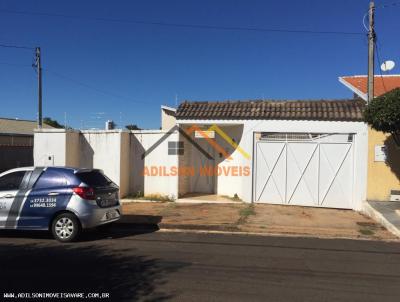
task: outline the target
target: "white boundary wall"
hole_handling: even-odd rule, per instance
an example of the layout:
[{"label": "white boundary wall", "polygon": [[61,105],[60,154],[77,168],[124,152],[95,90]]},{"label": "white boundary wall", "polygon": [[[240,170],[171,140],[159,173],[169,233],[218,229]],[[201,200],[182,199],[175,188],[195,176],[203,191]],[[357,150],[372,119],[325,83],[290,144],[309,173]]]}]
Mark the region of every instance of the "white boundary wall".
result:
[{"label": "white boundary wall", "polygon": [[[108,176],[120,186],[122,197],[139,192],[146,195],[155,194],[168,195],[175,198],[178,194],[178,176],[157,176],[143,177],[143,166],[165,166],[167,170],[173,166],[178,166],[178,156],[168,155],[168,141],[178,141],[178,133],[174,133],[164,141],[150,154],[143,161],[140,156],[151,146],[167,132],[159,130],[123,131],[119,130],[105,131],[84,131],[80,132],[72,131],[43,129],[35,132],[34,155],[35,165],[50,165],[86,167],[103,169]],[[366,200],[367,159],[368,130],[366,124],[358,122],[316,121],[264,120],[177,120],[178,124],[199,125],[243,125],[243,134],[238,145],[253,157],[254,139],[254,133],[259,132],[333,133],[354,133],[354,156],[355,160],[354,169],[354,188],[353,209],[360,210],[362,201]],[[216,190],[217,194],[232,196],[236,194],[246,202],[253,202],[253,171],[251,171],[250,176],[233,177],[225,176],[218,177]],[[232,154],[233,161],[224,160],[220,165],[225,166],[249,166],[253,169],[253,162],[242,156],[236,149]]]},{"label": "white boundary wall", "polygon": [[58,129],[44,129],[35,131],[34,140],[34,166],[64,166],[102,169],[108,177],[120,186],[120,194],[122,198],[139,192],[146,195],[154,194],[167,195],[172,198],[176,198],[178,189],[178,176],[143,177],[144,166],[154,167],[165,166],[167,170],[172,166],[178,166],[178,156],[168,155],[168,141],[177,141],[178,133],[173,133],[142,161],[141,157],[143,152],[149,148],[167,132],[165,131],[144,131],[102,130],[90,130],[78,131]]},{"label": "white boundary wall", "polygon": [[[173,199],[177,198],[178,194],[178,176],[169,176],[163,172],[169,173],[172,167],[178,167],[178,155],[168,155],[168,141],[178,141],[178,132],[173,133],[150,153],[146,155],[143,160],[141,155],[163,137],[168,131],[156,130],[143,130],[141,131],[132,131],[131,136],[130,154],[133,160],[132,178],[130,190],[133,193],[143,193],[147,195],[155,194],[166,195]],[[151,172],[157,169],[157,175],[151,176],[144,176],[143,174],[145,167],[147,172]]]}]

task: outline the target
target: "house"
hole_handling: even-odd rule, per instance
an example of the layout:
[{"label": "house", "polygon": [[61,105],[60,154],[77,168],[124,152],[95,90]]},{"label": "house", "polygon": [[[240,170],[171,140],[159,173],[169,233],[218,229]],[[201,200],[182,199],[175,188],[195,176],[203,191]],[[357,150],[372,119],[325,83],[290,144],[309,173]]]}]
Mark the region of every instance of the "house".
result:
[{"label": "house", "polygon": [[275,101],[250,100],[244,101],[196,102],[185,101],[175,110],[162,109],[163,125],[170,123],[172,118],[177,121],[171,129],[151,130],[121,130],[103,131],[87,130],[83,131],[43,129],[35,131],[35,165],[66,165],[102,168],[108,176],[120,186],[121,196],[142,194],[146,195],[157,194],[178,198],[194,194],[236,195],[246,202],[259,202],[353,209],[360,210],[362,201],[366,199],[367,161],[367,127],[362,120],[362,112],[366,102],[358,100]]},{"label": "house", "polygon": [[[376,131],[368,127],[368,170],[367,193],[367,199],[382,201],[396,199],[395,195],[399,195],[400,185],[400,148],[395,142],[391,135]],[[344,76],[339,78],[339,81],[352,91],[357,97],[367,101],[367,76]],[[383,76],[375,76],[374,81],[374,96],[376,97],[384,94],[396,88],[400,88],[400,75],[385,75]]]},{"label": "house", "polygon": [[[0,172],[16,167],[33,165],[33,143],[34,129],[38,126],[36,121],[5,118],[0,118]],[[47,125],[42,125],[47,128],[52,128]]]},{"label": "house", "polygon": [[[362,119],[362,112],[366,102],[360,100],[276,101],[249,100],[245,101],[199,102],[183,102],[176,111],[177,124],[188,133],[193,132],[191,137],[211,155],[213,159],[204,158],[186,139],[180,137],[184,147],[184,152],[179,161],[180,166],[210,166],[217,170],[213,173],[199,173],[179,179],[179,195],[190,193],[199,193],[238,196],[246,202],[258,202],[325,207],[360,209],[361,203],[365,198],[367,143],[367,128]],[[199,134],[200,130],[211,131],[212,139],[220,148],[216,147]]]}]

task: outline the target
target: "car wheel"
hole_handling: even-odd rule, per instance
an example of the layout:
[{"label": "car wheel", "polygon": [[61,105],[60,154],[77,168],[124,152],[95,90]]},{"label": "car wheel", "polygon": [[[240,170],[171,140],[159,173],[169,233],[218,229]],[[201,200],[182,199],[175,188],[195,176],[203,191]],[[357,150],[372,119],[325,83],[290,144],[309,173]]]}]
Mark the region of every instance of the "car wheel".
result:
[{"label": "car wheel", "polygon": [[78,219],[73,214],[69,213],[64,213],[59,215],[53,220],[52,227],[52,233],[55,239],[61,242],[70,242],[75,240],[78,236],[80,232],[80,225]]}]

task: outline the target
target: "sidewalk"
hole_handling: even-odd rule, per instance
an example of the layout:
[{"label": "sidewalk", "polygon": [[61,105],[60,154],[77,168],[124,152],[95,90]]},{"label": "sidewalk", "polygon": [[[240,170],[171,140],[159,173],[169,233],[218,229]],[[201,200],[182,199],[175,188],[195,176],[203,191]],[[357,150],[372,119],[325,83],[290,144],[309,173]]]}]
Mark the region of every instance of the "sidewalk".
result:
[{"label": "sidewalk", "polygon": [[363,205],[363,211],[369,216],[380,223],[386,228],[394,234],[400,237],[400,201],[395,202],[375,201],[366,201]]},{"label": "sidewalk", "polygon": [[155,225],[162,229],[168,229],[235,232],[271,235],[286,235],[334,238],[366,239],[381,240],[396,240],[396,237],[371,219],[351,210],[341,210],[305,207],[272,205],[262,204],[253,205],[242,203],[219,204],[215,203],[201,204],[190,204],[170,202],[159,203],[151,202],[132,202],[123,204],[123,217],[120,222],[128,224]]}]

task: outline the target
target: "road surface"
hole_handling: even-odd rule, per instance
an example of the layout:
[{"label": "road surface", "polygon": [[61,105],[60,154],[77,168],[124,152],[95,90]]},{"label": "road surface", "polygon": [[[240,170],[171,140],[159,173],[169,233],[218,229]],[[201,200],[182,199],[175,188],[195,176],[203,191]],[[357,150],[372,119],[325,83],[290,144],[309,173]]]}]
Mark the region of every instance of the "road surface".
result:
[{"label": "road surface", "polygon": [[72,244],[60,244],[45,233],[28,233],[0,231],[0,293],[56,293],[110,293],[111,300],[120,301],[313,301],[400,301],[400,243],[364,241],[279,237],[269,237],[220,234],[196,234],[163,232],[147,229],[138,229],[116,226],[105,233],[91,232],[84,234],[80,242]]}]

